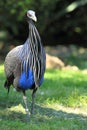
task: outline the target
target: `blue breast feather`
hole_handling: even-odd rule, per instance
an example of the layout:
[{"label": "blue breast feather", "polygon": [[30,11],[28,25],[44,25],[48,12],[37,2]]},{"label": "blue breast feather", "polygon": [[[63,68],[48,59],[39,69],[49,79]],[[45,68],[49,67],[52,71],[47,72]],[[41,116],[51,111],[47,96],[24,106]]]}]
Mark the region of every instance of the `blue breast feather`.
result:
[{"label": "blue breast feather", "polygon": [[[33,74],[31,70],[29,70],[28,73],[28,77],[26,77],[26,75],[25,70],[21,75],[19,80],[19,84],[20,88],[25,89],[23,90],[31,89],[35,82],[34,83],[34,78]],[[43,83],[44,77],[42,77],[40,81],[40,82],[39,86],[40,85]]]}]

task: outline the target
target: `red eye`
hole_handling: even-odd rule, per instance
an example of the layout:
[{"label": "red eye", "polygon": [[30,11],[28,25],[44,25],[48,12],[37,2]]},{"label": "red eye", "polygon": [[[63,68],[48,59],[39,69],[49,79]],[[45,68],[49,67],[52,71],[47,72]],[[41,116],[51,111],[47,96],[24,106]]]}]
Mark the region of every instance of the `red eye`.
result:
[{"label": "red eye", "polygon": [[27,16],[30,17],[31,17],[31,14],[27,13]]}]

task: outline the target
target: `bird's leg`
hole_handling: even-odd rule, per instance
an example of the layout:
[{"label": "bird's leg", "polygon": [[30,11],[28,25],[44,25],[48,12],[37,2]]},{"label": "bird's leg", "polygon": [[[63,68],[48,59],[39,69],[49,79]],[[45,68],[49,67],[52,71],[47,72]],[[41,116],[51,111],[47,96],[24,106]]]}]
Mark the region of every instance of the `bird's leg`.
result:
[{"label": "bird's leg", "polygon": [[34,110],[35,98],[36,90],[38,89],[34,89],[32,93],[32,97],[31,110],[31,114],[34,114]]},{"label": "bird's leg", "polygon": [[30,112],[29,111],[27,102],[27,98],[25,94],[24,92],[23,99],[25,105],[25,109],[26,113],[30,116]]},{"label": "bird's leg", "polygon": [[23,100],[25,105],[25,109],[26,113],[30,113],[29,112],[27,101],[27,97],[25,96],[23,96]]}]

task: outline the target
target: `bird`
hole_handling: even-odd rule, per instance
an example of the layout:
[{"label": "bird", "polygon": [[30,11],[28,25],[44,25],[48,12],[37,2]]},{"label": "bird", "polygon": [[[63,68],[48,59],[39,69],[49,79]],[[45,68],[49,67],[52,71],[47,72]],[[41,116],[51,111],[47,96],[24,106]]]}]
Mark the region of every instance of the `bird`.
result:
[{"label": "bird", "polygon": [[[4,86],[8,91],[9,94],[10,87],[11,85],[18,91],[23,93],[23,100],[25,105],[25,109],[26,113],[30,115],[30,114],[34,114],[34,110],[35,98],[36,92],[38,89],[42,84],[44,80],[44,76],[46,68],[46,56],[45,49],[44,49],[40,35],[35,25],[35,22],[37,22],[37,19],[35,11],[31,10],[29,10],[26,12],[28,27],[29,25],[29,33],[27,38],[24,43],[25,44],[20,44],[20,45],[14,48],[9,52],[8,53],[5,58],[4,67],[6,79],[4,85]],[[27,97],[26,94],[26,90],[32,90],[32,98],[31,109],[31,113],[28,107]]]}]

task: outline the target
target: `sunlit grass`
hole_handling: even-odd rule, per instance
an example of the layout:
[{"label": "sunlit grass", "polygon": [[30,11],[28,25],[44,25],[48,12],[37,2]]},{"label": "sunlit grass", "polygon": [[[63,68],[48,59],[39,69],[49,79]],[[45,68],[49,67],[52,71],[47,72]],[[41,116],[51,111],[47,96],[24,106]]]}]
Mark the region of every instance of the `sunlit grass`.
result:
[{"label": "sunlit grass", "polygon": [[2,65],[0,65],[0,74],[3,74],[4,68],[4,66]]},{"label": "sunlit grass", "polygon": [[[87,106],[87,91],[86,93],[87,87],[86,89],[87,83],[86,75],[85,73],[84,75],[82,71],[76,71],[68,70],[70,71],[65,70],[59,71],[61,70],[48,70],[45,75],[46,80],[44,84],[44,88],[43,85],[40,94],[42,94],[42,98],[44,94],[45,96],[45,100],[46,98],[45,102],[48,101],[46,102],[51,102],[51,104],[55,102],[62,104],[66,106],[73,107],[80,107]],[[51,72],[53,73],[50,73]]]},{"label": "sunlit grass", "polygon": [[[86,130],[87,126],[87,78],[87,74],[80,70],[76,71],[68,70],[56,70],[50,69],[52,70],[47,70],[45,74],[45,80],[43,84],[38,90],[36,95],[35,108],[35,113],[34,115],[29,122],[26,120],[26,116],[22,99],[22,93],[14,92],[12,86],[9,95],[7,94],[7,90],[5,90],[4,86],[3,88],[5,79],[3,64],[0,67],[0,129],[7,130],[11,130],[9,129],[16,130],[21,130],[25,129],[25,130],[29,129],[38,130],[65,130]],[[27,95],[29,104],[29,109],[31,106],[31,90],[27,91]]]}]

